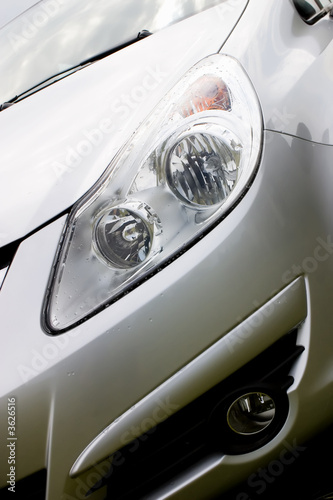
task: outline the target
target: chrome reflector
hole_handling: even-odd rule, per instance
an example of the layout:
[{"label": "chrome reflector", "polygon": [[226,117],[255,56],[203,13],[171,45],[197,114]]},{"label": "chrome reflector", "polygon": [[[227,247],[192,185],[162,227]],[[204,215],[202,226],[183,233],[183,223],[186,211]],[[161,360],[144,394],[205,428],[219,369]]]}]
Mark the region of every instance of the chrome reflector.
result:
[{"label": "chrome reflector", "polygon": [[333,0],[294,0],[294,4],[298,13],[305,22],[311,25],[314,24],[333,10]]}]

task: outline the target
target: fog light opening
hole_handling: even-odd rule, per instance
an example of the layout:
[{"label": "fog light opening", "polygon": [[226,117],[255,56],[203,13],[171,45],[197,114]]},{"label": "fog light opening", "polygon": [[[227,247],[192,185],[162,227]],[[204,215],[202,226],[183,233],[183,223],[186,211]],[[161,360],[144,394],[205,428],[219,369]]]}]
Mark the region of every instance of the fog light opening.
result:
[{"label": "fog light opening", "polygon": [[230,406],[227,413],[227,421],[230,429],[237,434],[244,435],[252,435],[257,434],[265,430],[272,422],[275,416],[276,410],[274,400],[267,394],[260,392],[250,392],[238,397]]},{"label": "fog light opening", "polygon": [[212,449],[231,455],[248,453],[258,449],[270,442],[282,429],[287,419],[289,411],[289,400],[286,390],[289,386],[279,387],[261,383],[257,384],[251,384],[233,391],[226,395],[215,407],[211,413],[207,430],[209,442]]}]

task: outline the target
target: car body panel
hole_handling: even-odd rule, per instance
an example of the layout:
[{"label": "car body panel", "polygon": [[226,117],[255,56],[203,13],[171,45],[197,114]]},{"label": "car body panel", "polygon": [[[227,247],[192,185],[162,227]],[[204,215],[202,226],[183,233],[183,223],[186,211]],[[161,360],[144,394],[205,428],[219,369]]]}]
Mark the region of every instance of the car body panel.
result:
[{"label": "car body panel", "polygon": [[37,3],[38,0],[19,0],[14,3],[9,5],[2,2],[0,9],[0,27],[3,27],[17,17]]},{"label": "car body panel", "polygon": [[[290,410],[285,426],[271,442],[253,452],[240,455],[214,455],[154,493],[155,498],[208,498],[235,485],[282,452],[287,444],[300,443],[333,420],[333,379],[331,365],[333,312],[330,304],[333,290],[332,168],[331,123],[306,114],[302,92],[311,83],[318,86],[319,71],[328,78],[326,60],[331,50],[331,29],[324,20],[312,28],[301,22],[290,3],[280,0],[250,0],[248,8],[222,50],[239,58],[255,83],[262,106],[266,129],[261,163],[252,185],[227,217],[182,255],[125,296],[83,324],[59,336],[47,336],[41,325],[42,306],[55,256],[66,220],[65,214],[32,234],[21,243],[1,288],[0,304],[2,356],[1,405],[6,410],[7,398],[16,396],[18,417],[17,480],[45,467],[48,471],[47,500],[83,498],[100,475],[99,464],[83,473],[87,466],[115,450],[122,441],[143,433],[142,421],[155,408],[173,413],[238,367],[292,328],[298,325],[298,342],[306,349],[293,367],[294,384],[289,389]],[[75,74],[1,113],[0,124],[11,141],[5,156],[9,166],[14,140],[8,136],[18,126],[21,138],[29,120],[18,118],[36,108],[36,130],[27,135],[36,147],[37,169],[33,170],[34,154],[26,157],[31,177],[19,179],[20,205],[3,191],[3,209],[19,222],[13,227],[9,220],[3,229],[6,243],[21,237],[68,208],[95,182],[111,158],[168,89],[196,60],[219,50],[246,3],[240,2],[237,9],[230,8],[230,21],[224,33],[217,7],[176,25]],[[124,93],[130,94],[156,64],[167,75],[146,99],[135,104],[130,115],[123,110],[113,134],[73,169],[66,170],[59,179],[49,167],[43,191],[35,180],[49,160],[64,162],[64,152],[82,140],[83,131],[95,130],[105,117],[105,96],[109,96],[110,70],[121,72],[122,78],[112,83],[112,100]],[[276,82],[285,65],[291,69],[297,60],[302,66],[298,73],[291,70],[289,83],[280,94],[272,91],[267,82]],[[202,360],[219,355],[224,362],[213,374]],[[282,127],[274,118],[287,104],[286,113],[296,115]],[[247,329],[251,317],[260,318],[262,311],[268,311],[261,325]],[[97,437],[111,429],[105,445],[95,447]],[[58,104],[75,100],[61,110],[61,120],[54,120]],[[66,132],[55,144],[49,136],[65,127]],[[24,176],[18,153],[12,169]],[[240,42],[238,29],[249,37],[251,43]],[[192,373],[197,382],[190,390],[187,375]],[[7,456],[1,454],[1,470],[7,470]],[[126,77],[121,70],[123,64],[133,69]],[[181,57],[176,57],[180,44],[187,44]],[[87,114],[82,102],[88,102],[94,112]],[[162,402],[150,403],[158,394],[163,394]],[[262,54],[263,40],[272,51]],[[161,57],[166,43],[169,48],[168,57]],[[89,498],[105,498],[101,490]],[[301,45],[307,56],[299,60]],[[181,41],[188,27],[188,40]],[[138,59],[144,53],[145,67]],[[272,301],[278,304],[270,314]],[[299,99],[292,98],[296,88]],[[248,334],[238,335],[245,327]],[[0,434],[6,436],[6,424]],[[174,45],[167,43],[171,35]]]},{"label": "car body panel", "polygon": [[[100,177],[120,147],[134,132],[142,120],[188,69],[205,56],[216,53],[233,28],[246,4],[245,0],[237,0],[238,8],[223,8],[222,4],[183,21],[120,51],[46,88],[0,113],[2,155],[0,196],[3,201],[0,211],[2,223],[0,238],[1,246],[23,237],[74,204]],[[24,212],[24,220],[19,215]],[[10,217],[15,217],[15,225]],[[168,51],[164,50],[167,42]],[[16,148],[19,140],[20,148]]]},{"label": "car body panel", "polygon": [[332,37],[333,31],[332,20],[326,18],[314,26],[309,26],[302,21],[295,10],[291,1],[283,2],[270,0],[264,3],[259,0],[253,0],[249,5],[238,27],[243,36],[239,38],[239,30],[231,35],[223,48],[223,52],[231,54],[241,62],[250,76],[260,98],[264,116],[265,128],[300,137],[315,142],[333,145],[333,132],[330,106],[327,105],[330,99],[333,76],[331,63],[333,51]]},{"label": "car body panel", "polygon": [[29,94],[30,89],[41,88],[45,82],[72,69],[84,67],[86,64],[104,57],[138,40],[139,33],[155,33],[162,29],[218,4],[220,0],[201,0],[200,3],[191,0],[178,4],[174,2],[157,2],[153,0],[145,0],[144,4],[129,0],[113,0],[112,3],[104,0],[95,0],[93,7],[90,3],[83,4],[78,0],[46,0],[38,3],[13,20],[1,30],[0,57],[0,73],[6,74],[6,78],[2,78],[0,84],[0,99],[2,103]]},{"label": "car body panel", "polygon": [[[230,331],[200,355],[142,400],[138,405],[131,408],[104,430],[88,446],[73,466],[70,473],[71,477],[76,477],[121,448],[132,436],[128,433],[128,429],[153,416],[157,419],[165,417],[166,408],[163,407],[163,401],[173,400],[169,409],[170,415],[192,401],[240,368],[249,360],[253,358],[281,337],[281,333],[286,334],[305,320],[307,313],[307,305],[305,285],[301,276],[234,329]],[[156,410],[160,405],[162,414],[164,409],[164,415],[160,416]],[[270,336],[266,336],[269,328]],[[256,325],[255,332],[252,325]]]},{"label": "car body panel", "polygon": [[[317,272],[309,275],[310,311],[322,296],[322,279],[333,267],[325,235],[329,234],[326,225],[320,227],[322,206],[318,200],[308,204],[308,215],[304,211],[312,187],[311,178],[303,182],[303,190],[294,196],[299,177],[308,165],[299,160],[299,150],[303,150],[303,140],[287,138],[270,132],[270,148],[265,152],[261,169],[250,191],[234,211],[215,229],[179,259],[106,310],[70,332],[57,337],[47,337],[40,328],[40,305],[48,278],[47,272],[50,268],[64,220],[55,222],[32,236],[21,245],[1,291],[1,317],[14,318],[2,333],[6,338],[3,367],[10,376],[2,383],[3,401],[14,393],[20,403],[21,424],[18,430],[21,447],[17,454],[23,476],[45,461],[49,468],[49,498],[57,498],[62,490],[75,494],[83,477],[70,480],[68,474],[75,461],[88,444],[107,426],[215,342],[296,278],[293,265],[314,254],[316,247],[321,245],[325,260],[318,263]],[[323,363],[320,350],[312,349],[306,368],[309,380],[302,402],[302,411],[309,412],[314,398],[322,398],[325,391],[311,392],[311,383],[327,388],[331,383],[327,363]],[[303,327],[305,344],[309,345],[309,331],[319,332],[323,341],[330,339],[330,328],[327,315],[314,317],[309,313]],[[301,426],[297,404],[291,411],[298,430],[290,424],[290,433],[294,437],[311,431],[311,426]],[[285,173],[275,168],[276,151],[289,155],[294,161],[291,175],[287,175],[291,164],[284,164]],[[263,463],[272,449],[267,447],[255,452],[256,462],[247,457],[244,471],[255,464]],[[326,153],[330,162],[331,147],[307,144],[313,155]],[[23,455],[33,446],[35,450],[34,459],[27,462]],[[309,216],[315,218],[312,234],[305,230]],[[26,419],[34,409],[39,408],[34,418],[35,428],[31,428],[31,417]],[[330,413],[330,406],[326,400],[327,412],[320,416],[320,424]],[[20,315],[15,314],[15,304],[22,304]],[[322,167],[321,180],[327,176],[327,168]],[[8,355],[16,349],[15,364]],[[17,332],[21,332],[19,350],[17,350]],[[326,285],[328,298],[332,288],[329,281]],[[32,258],[40,248],[38,262]],[[286,191],[286,182],[296,188]],[[197,284],[205,282],[208,275],[210,280],[204,287]],[[28,293],[33,281],[35,294]],[[250,269],[258,269],[254,280]],[[280,204],[279,193],[284,196],[284,204]],[[275,253],[274,267],[269,256]],[[261,234],[270,235],[263,243]],[[50,457],[43,446],[47,441]],[[310,377],[315,366],[316,378]],[[26,285],[17,291],[22,280]],[[11,300],[15,289],[16,303]],[[328,304],[319,304],[325,311]],[[30,394],[26,404],[24,394]],[[246,253],[242,244],[246,240]],[[237,262],[236,268],[229,263]]]}]

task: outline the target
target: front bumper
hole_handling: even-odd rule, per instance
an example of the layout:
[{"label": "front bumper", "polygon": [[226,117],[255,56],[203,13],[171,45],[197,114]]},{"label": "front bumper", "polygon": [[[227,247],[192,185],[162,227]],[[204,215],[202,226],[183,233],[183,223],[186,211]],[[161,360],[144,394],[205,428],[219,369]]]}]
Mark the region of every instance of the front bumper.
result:
[{"label": "front bumper", "polygon": [[[224,220],[200,241],[166,268],[105,310],[78,327],[58,337],[47,336],[41,327],[41,309],[50,271],[65,219],[62,217],[25,240],[20,246],[1,289],[0,306],[2,346],[1,418],[1,487],[5,487],[10,466],[6,449],[8,435],[7,400],[16,397],[16,481],[43,469],[47,470],[47,499],[83,498],[98,473],[92,464],[118,449],[125,432],[132,438],[133,426],[143,433],[142,423],[155,408],[154,398],[163,396],[169,404],[170,415],[231,374],[293,328],[298,326],[298,343],[306,349],[293,367],[294,384],[288,389],[290,409],[285,425],[273,440],[256,451],[247,454],[215,456],[209,466],[200,464],[175,484],[166,485],[160,498],[206,498],[243,480],[256,469],[276,456],[286,443],[301,443],[333,418],[333,377],[331,366],[333,312],[331,308],[333,258],[331,213],[333,201],[329,190],[333,175],[331,164],[332,147],[266,131],[262,161],[255,181],[244,198]],[[267,314],[250,335],[239,336],[240,329],[256,314],[275,303],[274,314]],[[104,431],[107,438],[100,447],[94,440]],[[104,498],[105,488],[93,494],[91,498]],[[298,292],[291,293],[299,282]]]}]

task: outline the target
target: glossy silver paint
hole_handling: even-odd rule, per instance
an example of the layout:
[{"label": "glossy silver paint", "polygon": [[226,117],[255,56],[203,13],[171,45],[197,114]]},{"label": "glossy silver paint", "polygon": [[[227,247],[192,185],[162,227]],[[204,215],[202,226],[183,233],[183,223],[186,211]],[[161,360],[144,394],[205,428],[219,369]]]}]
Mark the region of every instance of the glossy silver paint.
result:
[{"label": "glossy silver paint", "polygon": [[[154,414],[154,409],[158,407],[161,401],[169,399],[174,403],[174,409],[178,410],[231,374],[279,338],[286,333],[305,320],[307,312],[305,283],[302,278],[298,278],[295,282],[278,294],[226,335],[219,340],[143,399],[138,405],[124,413],[117,421],[112,423],[93,441],[89,445],[72,467],[70,474],[74,477],[88,469],[122,447],[128,437],[126,431]],[[250,331],[253,324],[259,325],[251,335],[245,335],[244,332]],[[266,332],[270,330],[269,339]]]},{"label": "glossy silver paint", "polygon": [[[232,8],[205,11],[199,16],[195,16],[156,34],[152,40],[146,39],[67,78],[20,102],[19,110],[15,105],[0,114],[0,126],[2,133],[2,149],[3,167],[1,172],[0,197],[3,201],[0,206],[1,232],[1,246],[22,237],[71,206],[96,182],[119,149],[134,132],[140,123],[168,91],[183,75],[187,70],[204,57],[218,51],[246,4],[246,0],[237,0]],[[165,39],[172,39],[173,43],[168,45],[167,55],[161,56],[165,51]],[[15,146],[18,136],[21,144],[20,151]],[[11,194],[15,192],[20,197],[20,204]],[[15,219],[15,224],[6,216],[9,212]],[[24,220],[19,216],[22,212],[26,213]],[[114,79],[114,74],[122,76]],[[98,132],[101,139],[96,139]],[[21,150],[25,151],[23,159]]]},{"label": "glossy silver paint", "polygon": [[115,0],[111,2],[100,0],[94,1],[94,9],[88,4],[84,5],[78,0],[67,2],[63,0],[51,0],[44,2],[40,2],[26,11],[23,16],[18,16],[2,28],[0,36],[0,73],[7,76],[0,81],[0,103],[8,101],[59,73],[64,72],[78,65],[84,66],[87,59],[121,46],[136,38],[139,32],[146,30],[154,33],[178,21],[217,4],[219,0],[201,0],[197,2],[189,0],[178,5],[168,5],[163,1],[146,0],[144,5],[132,0]]},{"label": "glossy silver paint", "polygon": [[[158,492],[158,499],[207,498],[236,484],[280,453],[285,443],[300,443],[333,420],[332,334],[333,212],[332,129],[331,108],[316,88],[331,89],[332,25],[328,17],[311,27],[302,21],[290,0],[254,0],[246,1],[224,3],[229,9],[215,8],[176,25],[89,68],[0,113],[3,147],[1,229],[2,245],[23,236],[67,208],[83,194],[102,173],[106,164],[155,104],[190,66],[206,55],[220,50],[239,59],[253,82],[262,106],[265,126],[264,148],[259,172],[245,197],[219,225],[174,262],[104,311],[78,327],[58,337],[47,337],[41,328],[40,315],[47,282],[66,217],[61,217],[23,241],[1,287],[0,306],[2,355],[1,404],[6,409],[7,397],[16,396],[19,414],[17,460],[20,465],[18,479],[47,466],[48,472],[47,500],[82,497],[91,472],[86,469],[125,442],[132,425],[138,425],[164,403],[173,413],[237,369],[298,324],[298,342],[306,348],[293,369],[294,383],[289,390],[290,412],[284,428],[271,442],[256,451],[241,455],[216,455]],[[83,131],[96,129],[105,117],[105,97],[119,98],[121,92],[130,93],[137,82],[142,82],[148,68],[157,68],[166,75],[148,98],[134,108],[130,120],[113,112],[118,124],[104,143],[59,179],[48,165],[63,161],[68,149],[82,140]],[[256,317],[258,325],[248,337],[239,333]],[[8,468],[1,437],[0,470]],[[24,156],[13,147],[19,137]],[[110,74],[121,73],[122,81],[114,81]],[[89,102],[94,113],[86,113],[85,102]],[[1,435],[6,436],[6,425],[1,421]],[[60,113],[57,103],[62,100],[66,104]],[[121,70],[124,66],[132,70],[125,76]],[[90,498],[104,498],[100,492]],[[139,57],[146,58],[143,69]],[[34,129],[30,127],[32,112]]]}]

